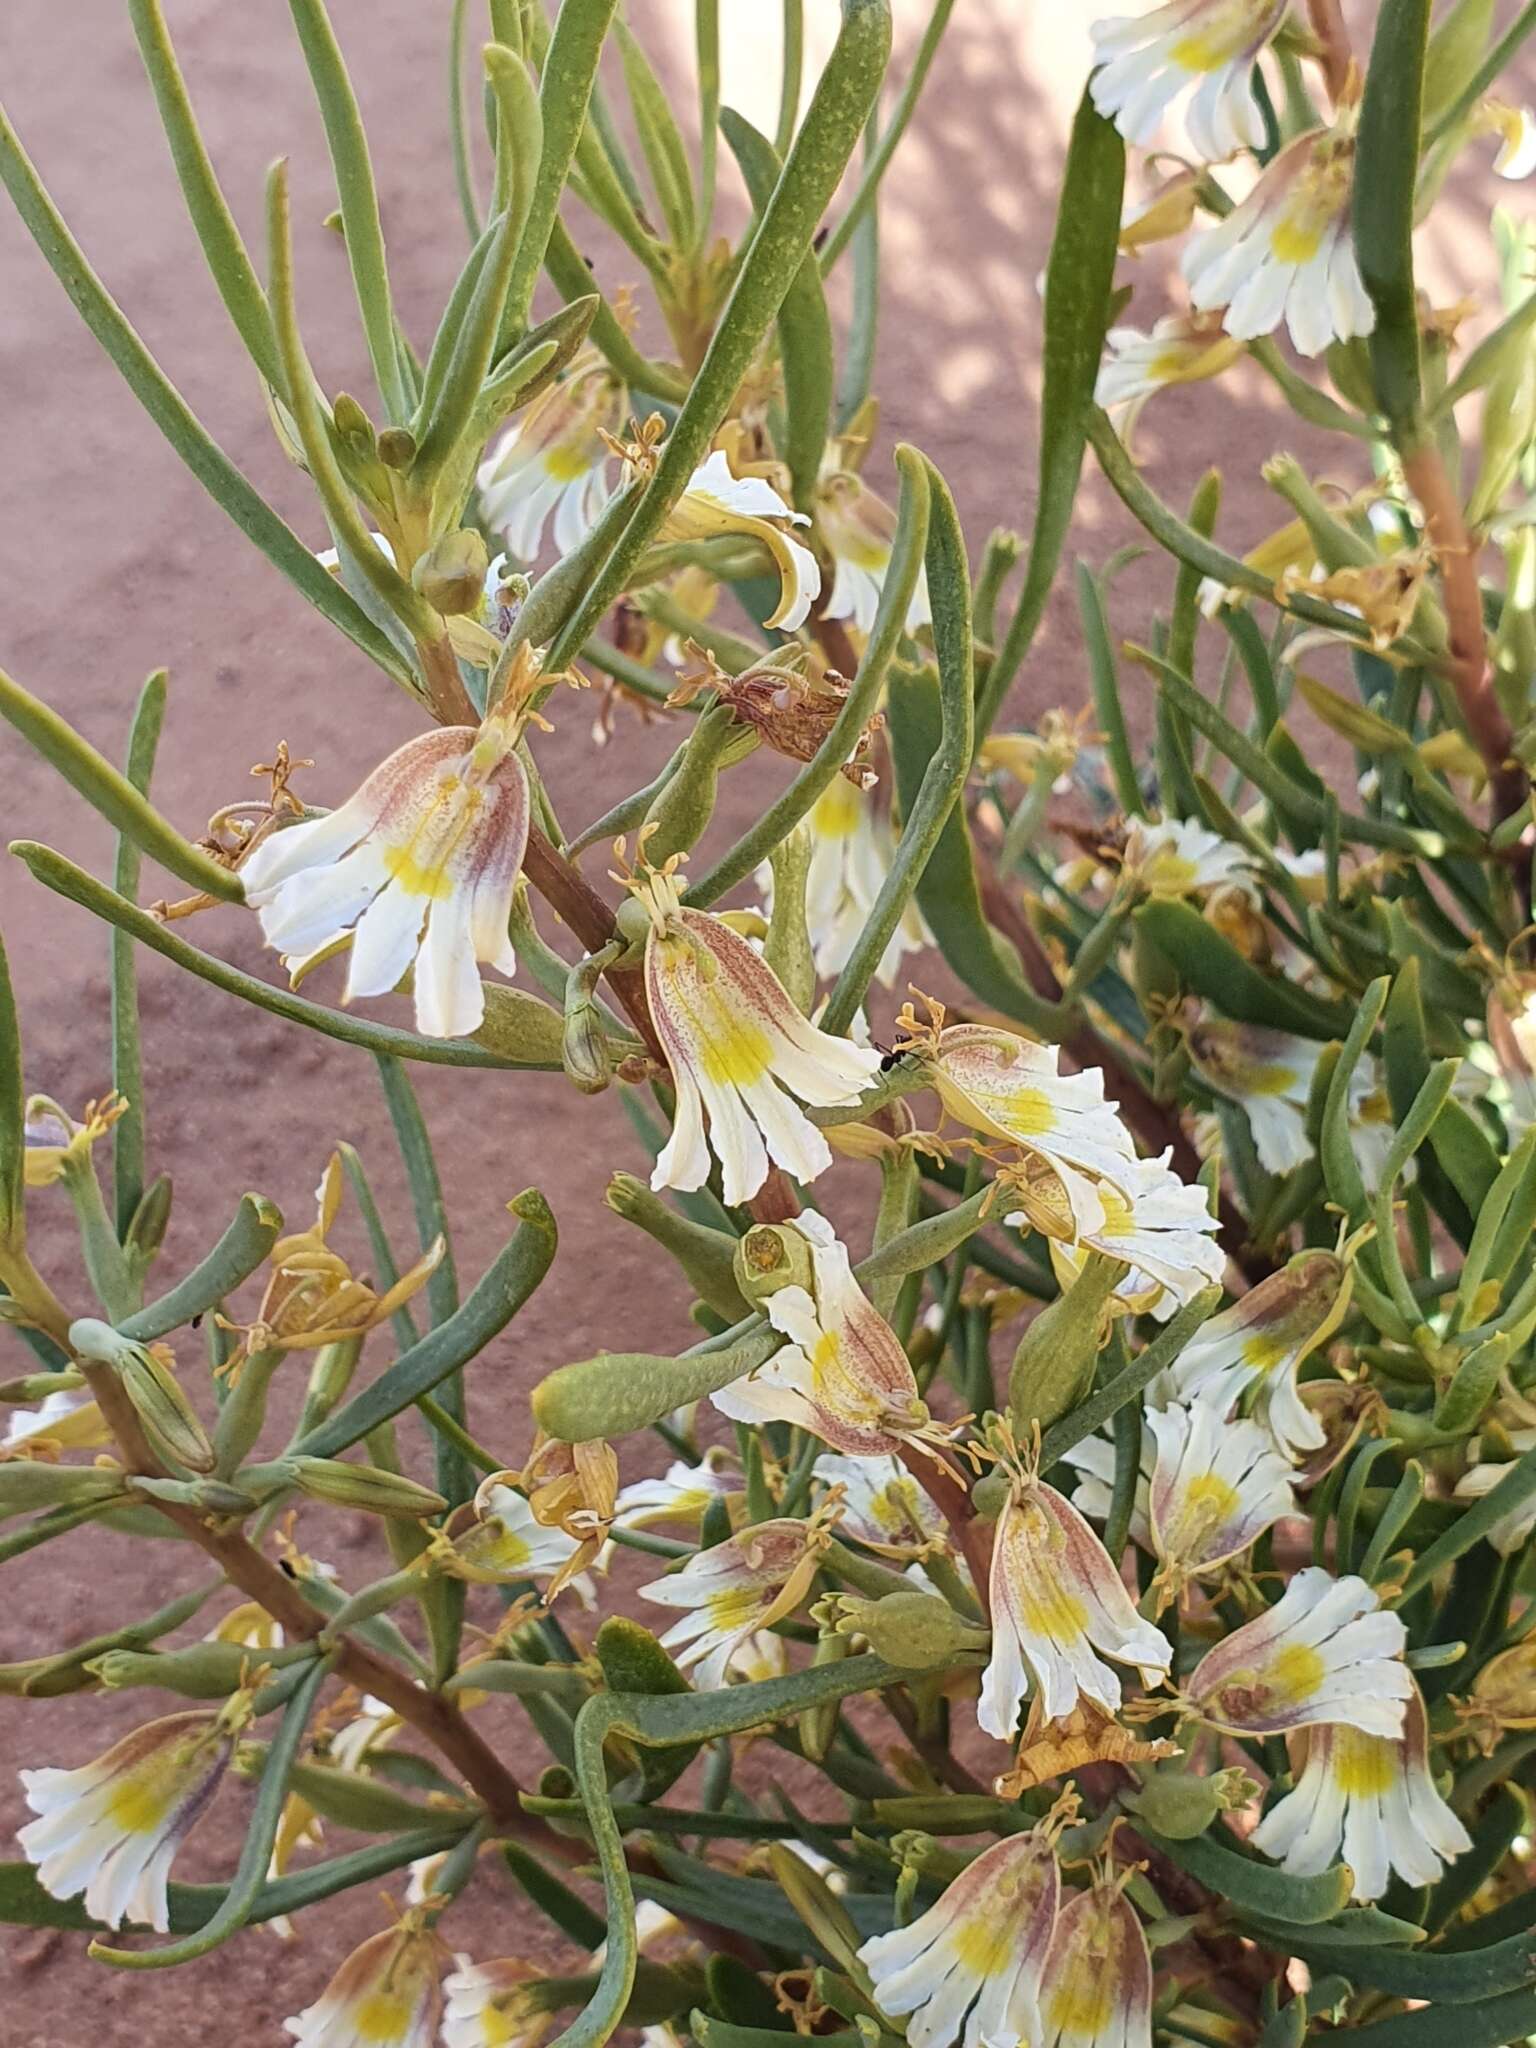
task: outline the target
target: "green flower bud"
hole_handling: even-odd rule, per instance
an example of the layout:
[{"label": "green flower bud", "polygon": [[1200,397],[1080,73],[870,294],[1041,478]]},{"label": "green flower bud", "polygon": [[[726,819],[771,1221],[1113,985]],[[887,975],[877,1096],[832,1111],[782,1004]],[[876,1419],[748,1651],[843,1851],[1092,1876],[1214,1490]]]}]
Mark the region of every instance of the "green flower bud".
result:
[{"label": "green flower bud", "polygon": [[634,1176],[619,1171],[612,1176],[604,1193],[608,1208],[645,1231],[675,1259],[695,1292],[710,1308],[733,1324],[752,1311],[736,1281],[734,1261],[739,1240],[730,1233],[699,1224],[679,1214]]},{"label": "green flower bud", "polygon": [[1224,1806],[1224,1787],[1220,1779],[1197,1775],[1173,1767],[1150,1773],[1137,1791],[1123,1790],[1122,1802],[1158,1833],[1175,1840],[1188,1840],[1203,1834]]},{"label": "green flower bud", "polygon": [[85,1385],[84,1374],[72,1369],[57,1371],[38,1371],[0,1384],[0,1402],[19,1405],[31,1405],[44,1401],[49,1395],[64,1391],[74,1391]]},{"label": "green flower bud", "polygon": [[750,1302],[758,1304],[784,1287],[794,1285],[812,1292],[814,1269],[811,1245],[793,1225],[765,1224],[753,1228],[740,1240],[733,1263],[739,1288]]},{"label": "green flower bud", "polygon": [[373,426],[361,404],[350,394],[343,392],[337,394],[332,406],[332,420],[338,434],[344,439],[359,442],[366,451],[372,452],[375,439]]},{"label": "green flower bud", "polygon": [[963,1652],[985,1650],[990,1642],[990,1631],[970,1624],[942,1599],[915,1589],[874,1601],[838,1596],[823,1605],[825,1610],[835,1610],[835,1626],[842,1634],[862,1637],[879,1657],[901,1669],[914,1672],[946,1669]]},{"label": "green flower bud", "polygon": [[645,1427],[734,1381],[766,1362],[782,1341],[776,1332],[765,1330],[748,1335],[729,1347],[697,1351],[677,1357],[642,1354],[605,1353],[558,1368],[535,1388],[531,1399],[535,1422],[549,1435],[572,1443],[619,1436]]},{"label": "green flower bud", "polygon": [[423,1519],[442,1512],[448,1504],[442,1495],[399,1474],[364,1464],[300,1455],[284,1461],[295,1484],[312,1497],[343,1507],[356,1508],[379,1515]]},{"label": "green flower bud", "polygon": [[1108,1332],[1107,1303],[1127,1269],[1123,1263],[1097,1253],[1090,1255],[1072,1286],[1032,1320],[1017,1348],[1010,1373],[1010,1414],[1016,1438],[1026,1442],[1035,1423],[1043,1429],[1070,1411],[1088,1390],[1100,1348]]},{"label": "green flower bud", "polygon": [[1501,1377],[1511,1355],[1512,1344],[1509,1335],[1498,1335],[1480,1344],[1464,1357],[1439,1396],[1433,1417],[1434,1431],[1450,1435],[1468,1434],[1476,1427],[1488,1405],[1498,1391]]},{"label": "green flower bud", "polygon": [[126,1344],[117,1361],[118,1375],[154,1449],[194,1472],[211,1472],[215,1463],[214,1447],[168,1363],[152,1347]]},{"label": "green flower bud", "polygon": [[977,1480],[971,1491],[971,1501],[976,1517],[983,1521],[995,1521],[1007,1504],[1012,1490],[1012,1483],[1007,1472],[995,1467]]},{"label": "green flower bud", "polygon": [[411,583],[430,604],[447,616],[478,613],[483,600],[489,558],[484,538],[475,529],[461,529],[440,538],[412,567]]},{"label": "green flower bud", "polygon": [[377,451],[379,458],[387,467],[397,470],[407,470],[413,462],[417,451],[416,439],[406,428],[392,427],[384,430],[377,436]]},{"label": "green flower bud", "polygon": [[706,829],[715,808],[722,757],[733,737],[735,721],[730,705],[717,703],[699,715],[674,773],[652,803],[641,828],[647,861],[658,867],[672,854],[690,851]]},{"label": "green flower bud", "polygon": [[136,1206],[125,1237],[125,1251],[141,1272],[148,1268],[160,1250],[169,1220],[172,1201],[172,1182],[169,1174],[161,1174],[147,1188]]},{"label": "green flower bud", "polygon": [[769,930],[763,949],[765,957],[798,1010],[810,1016],[815,1004],[817,976],[806,914],[806,895],[813,845],[810,831],[802,823],[768,855],[773,885]]},{"label": "green flower bud", "polygon": [[218,1479],[204,1479],[188,1481],[133,1475],[128,1482],[132,1492],[149,1498],[195,1508],[200,1511],[220,1516],[241,1516],[251,1513],[260,1504],[252,1494]]},{"label": "green flower bud", "polygon": [[566,1075],[581,1092],[594,1095],[609,1087],[612,1076],[612,1064],[607,1039],[595,994],[605,968],[621,949],[616,942],[574,964],[567,977],[564,1001],[562,1060]]},{"label": "green flower bud", "polygon": [[79,1507],[125,1494],[125,1474],[117,1467],[55,1465],[23,1458],[0,1463],[0,1517],[56,1507]]},{"label": "green flower bud", "polygon": [[188,1698],[211,1699],[228,1697],[237,1691],[251,1671],[263,1665],[281,1666],[306,1661],[315,1655],[314,1645],[302,1643],[275,1650],[256,1651],[239,1643],[208,1641],[169,1651],[112,1649],[89,1661],[85,1667],[109,1691],[143,1686],[167,1690]]},{"label": "green flower bud", "polygon": [[772,1843],[767,1852],[772,1875],[800,1919],[829,1955],[844,1969],[858,1969],[856,1958],[861,1938],[847,1910],[823,1879],[783,1843]]}]

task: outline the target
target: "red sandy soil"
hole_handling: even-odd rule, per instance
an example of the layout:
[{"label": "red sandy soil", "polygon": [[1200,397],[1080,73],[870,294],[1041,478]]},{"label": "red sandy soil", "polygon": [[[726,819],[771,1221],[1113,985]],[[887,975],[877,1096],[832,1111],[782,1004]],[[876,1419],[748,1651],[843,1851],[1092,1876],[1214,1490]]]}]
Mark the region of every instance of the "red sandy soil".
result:
[{"label": "red sandy soil", "polygon": [[[142,677],[168,663],[173,691],[155,798],[187,830],[251,787],[246,771],[282,738],[318,763],[300,785],[315,802],[334,802],[419,723],[409,705],[257,558],[170,453],[76,319],[8,207],[0,208],[0,420],[6,485],[0,500],[0,662],[115,756]],[[971,0],[949,32],[907,157],[889,184],[880,376],[886,436],[926,448],[953,483],[974,553],[994,523],[1029,529],[1034,489],[1039,274],[1049,240],[1072,78],[1048,27],[1029,29],[1019,0]],[[87,250],[214,435],[304,536],[325,538],[305,481],[277,453],[256,388],[198,260],[121,8],[10,0],[0,38],[8,108]],[[685,1288],[601,1202],[608,1171],[643,1164],[615,1099],[582,1100],[560,1079],[417,1070],[417,1087],[437,1137],[466,1282],[500,1241],[506,1200],[531,1183],[543,1188],[581,1262],[567,1261],[473,1373],[474,1426],[513,1464],[526,1448],[525,1391],[547,1369],[602,1347],[676,1349],[688,1341]],[[301,1227],[329,1144],[358,1145],[403,1236],[407,1210],[368,1058],[247,1008],[145,955],[141,970],[154,1164],[175,1169],[177,1202],[160,1272],[169,1280],[197,1258],[248,1187],[267,1193]],[[296,1945],[253,1930],[205,1961],[155,1979],[87,1963],[83,1937],[3,1931],[5,2039],[14,2048],[191,2048],[212,2038],[276,2042],[281,2018],[313,1998],[344,1949],[380,1923],[372,1888],[314,1912]],[[318,124],[284,11],[175,0],[167,7],[215,158],[251,244],[260,247],[261,177],[274,154],[291,156],[301,306],[311,353],[328,388],[368,389],[339,243],[320,225],[333,202]],[[334,9],[373,137],[397,300],[407,332],[423,342],[463,253],[440,85],[446,2],[337,0]],[[0,865],[0,921],[20,993],[29,1085],[77,1106],[107,1083],[106,934],[12,866]],[[0,1616],[0,1658],[30,1655],[156,1608],[197,1570],[177,1545],[110,1544],[86,1531],[9,1568]],[[1241,550],[1285,517],[1254,474],[1277,446],[1309,454],[1308,438],[1251,377],[1215,395],[1172,393],[1150,411],[1141,442],[1160,491],[1180,504],[1213,459],[1233,478],[1222,538]],[[589,744],[589,706],[566,699],[538,757],[569,826],[650,777],[676,738],[623,712],[606,751]],[[14,1765],[82,1762],[168,1701],[148,1695],[74,1699],[48,1711],[0,1701],[0,1832],[20,1822]],[[5,834],[39,837],[105,873],[110,836],[32,755],[3,736]],[[528,1925],[509,1884],[489,1874],[455,1910],[447,1938],[481,1957],[523,1951],[571,1968],[573,1958]],[[1063,579],[1022,682],[1017,723],[1085,692],[1069,579]],[[1433,244],[1437,297],[1452,299],[1473,282],[1487,199],[1480,185],[1453,200]],[[232,1868],[250,1793],[232,1783],[178,1861],[178,1877],[212,1881]],[[1132,536],[1096,478],[1085,491],[1073,547],[1097,563]],[[371,1528],[312,1521],[303,1532],[355,1585],[376,1569]],[[197,922],[198,943],[270,975],[251,921],[224,909]],[[1140,633],[1171,582],[1167,565],[1145,562],[1117,585],[1116,619]],[[76,1283],[61,1199],[34,1203],[38,1254],[66,1292]],[[692,14],[679,0],[634,8],[670,73]],[[739,832],[763,786],[755,770],[732,780],[714,833]],[[534,1745],[510,1705],[491,1720],[526,1776]],[[1161,311],[1160,270],[1147,263],[1136,318]],[[576,221],[610,288],[629,273]],[[925,9],[899,6],[901,54]],[[3,1370],[25,1369],[13,1342]]]}]

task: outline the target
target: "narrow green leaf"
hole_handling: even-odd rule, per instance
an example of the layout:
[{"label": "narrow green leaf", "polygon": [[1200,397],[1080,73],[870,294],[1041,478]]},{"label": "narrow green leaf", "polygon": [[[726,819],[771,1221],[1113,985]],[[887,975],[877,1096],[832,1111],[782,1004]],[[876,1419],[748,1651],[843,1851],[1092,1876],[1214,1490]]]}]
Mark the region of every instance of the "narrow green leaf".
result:
[{"label": "narrow green leaf", "polygon": [[1325,1001],[1281,976],[1267,974],[1252,965],[1226,938],[1187,904],[1170,900],[1151,900],[1135,911],[1135,922],[1169,960],[1192,991],[1210,1000],[1223,1015],[1241,1022],[1275,1027],[1313,1038],[1343,1037],[1354,1013],[1345,1005]]},{"label": "narrow green leaf", "polygon": [[1339,1864],[1314,1876],[1299,1877],[1221,1843],[1210,1833],[1190,1839],[1174,1840],[1143,1826],[1139,1831],[1174,1864],[1196,1878],[1241,1913],[1254,1913],[1271,1922],[1287,1922],[1299,1928],[1331,1919],[1348,1904],[1351,1894],[1352,1877],[1347,1865]]},{"label": "narrow green leaf", "polygon": [[709,235],[715,204],[721,83],[719,0],[695,0],[695,44],[698,81],[700,138],[696,243],[702,248]]},{"label": "narrow green leaf", "polygon": [[[135,953],[128,935],[114,930],[111,937],[111,1023],[114,1089],[127,1106],[113,1128],[114,1221],[120,1239],[125,1237],[145,1188],[145,1114]],[[130,730],[124,778],[146,801],[163,721],[166,698],[166,671],[158,670],[147,679],[139,698]],[[120,833],[115,856],[114,885],[118,893],[132,901],[137,895],[141,857],[136,841]]]},{"label": "narrow green leaf", "polygon": [[[916,109],[930,69],[953,9],[954,0],[935,0],[913,59],[911,70],[888,123],[880,131],[846,211],[829,236],[819,258],[823,275],[829,274],[852,236],[873,217],[877,207],[879,186]],[[786,47],[789,39],[788,18],[786,13]],[[779,150],[782,155],[785,146],[781,138]]]},{"label": "narrow green leaf", "polygon": [[481,227],[479,207],[475,192],[469,145],[464,86],[464,46],[468,0],[453,0],[450,23],[448,69],[448,98],[455,181],[462,213],[472,243],[479,238]]},{"label": "narrow green leaf", "polygon": [[399,1413],[475,1357],[506,1326],[539,1285],[553,1260],[557,1236],[554,1216],[537,1190],[527,1190],[508,1205],[519,1226],[457,1311],[398,1359],[374,1382],[296,1444],[289,1454],[331,1459]]},{"label": "narrow green leaf", "polygon": [[175,171],[210,273],[238,334],[261,376],[274,391],[282,392],[283,378],[265,294],[208,157],[167,27],[159,0],[128,0],[129,17],[167,138]]},{"label": "narrow green leaf", "polygon": [[910,803],[904,798],[901,836],[875,902],[826,1005],[821,1027],[832,1034],[846,1033],[863,1002],[867,989],[915,890],[922,881],[949,816],[958,807],[974,753],[972,675],[971,596],[963,536],[951,494],[937,470],[929,462],[929,516],[925,558],[932,609],[941,721],[940,739]]},{"label": "narrow green leaf", "polygon": [[[675,406],[688,394],[688,381],[678,369],[653,362],[641,354],[627,334],[607,299],[598,293],[598,304],[591,322],[591,340],[614,371],[631,390]],[[568,230],[558,218],[553,222],[543,264],[552,283],[568,304],[595,293],[593,276]]]},{"label": "narrow green leaf", "polygon": [[876,96],[890,45],[890,0],[843,0],[841,29],[771,201],[762,213],[703,361],[665,443],[661,457],[631,519],[550,652],[549,665],[556,670],[572,660],[630,576],[658,529],[705,457],[766,332],[808,251]]},{"label": "narrow green leaf", "polygon": [[514,1842],[503,1842],[499,1850],[509,1871],[531,1902],[543,1912],[566,1938],[587,1952],[594,1952],[606,1939],[607,1927],[603,1918],[523,1846]]},{"label": "narrow green leaf", "polygon": [[[835,429],[840,433],[848,427],[868,399],[872,388],[879,329],[880,297],[880,237],[878,205],[872,201],[855,228],[853,242],[851,304],[842,363],[835,391]],[[878,107],[872,111],[865,131],[864,161],[867,168],[879,143]]]},{"label": "narrow green leaf", "polygon": [[0,940],[0,1248],[20,1249],[25,1237],[25,1089],[21,1037],[5,946]]},{"label": "narrow green leaf", "polygon": [[191,887],[223,901],[242,902],[243,889],[238,877],[181,836],[148,802],[130,778],[124,776],[45,703],[0,672],[0,714],[96,810],[143,851]]},{"label": "narrow green leaf", "polygon": [[[347,69],[322,0],[288,0],[320,110],[339,198],[344,238],[360,316],[376,383],[388,418],[396,425],[405,425],[412,411],[399,357],[382,226],[366,136]],[[290,400],[298,396],[292,365],[287,363]]]},{"label": "narrow green leaf", "polygon": [[[132,934],[134,938],[200,978],[271,1013],[364,1049],[433,1064],[467,1067],[559,1069],[559,1018],[542,1003],[518,991],[487,985],[488,1014],[478,1039],[509,1045],[529,1043],[525,1058],[474,1040],[428,1038],[398,1027],[370,1023],[273,987],[193,947],[146,911],[122,898],[51,849],[29,841],[13,841],[10,848],[45,886]],[[552,1019],[557,1035],[551,1041],[543,1024]]]},{"label": "narrow green leaf", "polygon": [[1124,188],[1125,154],[1120,132],[1096,110],[1086,87],[1074,121],[1046,276],[1038,484],[1034,527],[1022,593],[983,687],[977,713],[977,738],[986,737],[1032,644],[1044,610],[1065,540],[1079,481],[1110,308]]},{"label": "narrow green leaf", "polygon": [[306,598],[393,679],[410,687],[413,678],[400,654],[356,602],[257,493],[206,432],[160,368],[88,262],[47,193],[7,117],[0,110],[0,177],[28,230],[86,324],[144,408],[188,468],[232,520]]},{"label": "narrow green leaf", "polygon": [[1174,1363],[1187,1342],[1220,1305],[1221,1289],[1207,1288],[1184,1305],[1152,1341],[1125,1368],[1044,1433],[1040,1453],[1040,1470],[1047,1471],[1085,1438],[1102,1428],[1126,1402],[1132,1400],[1164,1369]]},{"label": "narrow green leaf", "polygon": [[[777,329],[784,386],[786,433],[781,453],[791,473],[793,504],[804,513],[812,508],[826,442],[835,380],[832,326],[816,257],[806,254],[778,310]],[[778,182],[782,168],[769,140],[733,109],[726,109],[719,123],[739,165],[755,211],[761,214]]]},{"label": "narrow green leaf", "polygon": [[265,1261],[283,1229],[283,1212],[263,1197],[249,1192],[242,1196],[233,1221],[204,1259],[172,1289],[128,1318],[119,1326],[122,1335],[139,1342],[149,1343],[182,1328],[226,1299]]},{"label": "narrow green leaf", "polygon": [[696,215],[691,168],[684,143],[659,80],[632,30],[621,17],[615,22],[615,35],[636,132],[660,209],[675,249],[691,249],[695,233]]},{"label": "narrow green leaf", "polygon": [[1509,1465],[1504,1474],[1490,1492],[1467,1507],[1452,1526],[1421,1553],[1404,1580],[1399,1605],[1430,1584],[1437,1575],[1485,1537],[1500,1520],[1520,1509],[1536,1492],[1536,1450],[1530,1450]]},{"label": "narrow green leaf", "polygon": [[1090,667],[1095,720],[1105,736],[1106,755],[1117,800],[1127,818],[1145,816],[1145,807],[1126,725],[1113,644],[1100,580],[1086,563],[1079,561],[1076,566],[1077,590],[1085,647]]},{"label": "narrow green leaf", "polygon": [[1430,24],[1431,0],[1381,0],[1365,85],[1355,157],[1351,221],[1361,278],[1376,313],[1369,344],[1376,395],[1399,446],[1420,436],[1422,403],[1419,322],[1412,251],[1416,185],[1420,153],[1424,63]]},{"label": "narrow green leaf", "polygon": [[1523,42],[1536,30],[1536,0],[1526,0],[1503,35],[1497,40],[1475,72],[1450,105],[1437,115],[1423,139],[1426,148],[1431,147],[1449,133],[1472,109],[1514,56]]}]

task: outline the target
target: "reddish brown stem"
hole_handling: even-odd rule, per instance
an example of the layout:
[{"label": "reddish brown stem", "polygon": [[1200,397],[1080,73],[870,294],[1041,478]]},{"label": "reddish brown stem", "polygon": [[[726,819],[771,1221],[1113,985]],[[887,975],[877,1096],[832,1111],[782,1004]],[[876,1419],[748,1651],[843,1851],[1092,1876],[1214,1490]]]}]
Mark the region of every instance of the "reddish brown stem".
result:
[{"label": "reddish brown stem", "polygon": [[[614,913],[605,900],[572,863],[566,860],[536,825],[531,827],[523,866],[528,879],[590,952],[601,951],[615,936]],[[667,1064],[649,1012],[642,971],[631,968],[609,968],[606,979],[656,1061]]]},{"label": "reddish brown stem", "polygon": [[1308,0],[1308,15],[1314,33],[1321,46],[1320,59],[1333,104],[1337,109],[1349,83],[1353,62],[1352,49],[1339,0]]},{"label": "reddish brown stem", "polygon": [[1495,689],[1488,656],[1477,570],[1477,548],[1463,518],[1461,506],[1437,447],[1429,440],[1402,456],[1405,479],[1419,502],[1440,577],[1448,627],[1448,674],[1469,736],[1489,770],[1495,823],[1515,814],[1528,801],[1528,777],[1512,757],[1513,733]]},{"label": "reddish brown stem", "polygon": [[990,1627],[990,1589],[991,1539],[986,1526],[977,1519],[969,1493],[948,1463],[910,1444],[901,1444],[898,1455],[942,1513],[968,1564],[982,1612]]}]

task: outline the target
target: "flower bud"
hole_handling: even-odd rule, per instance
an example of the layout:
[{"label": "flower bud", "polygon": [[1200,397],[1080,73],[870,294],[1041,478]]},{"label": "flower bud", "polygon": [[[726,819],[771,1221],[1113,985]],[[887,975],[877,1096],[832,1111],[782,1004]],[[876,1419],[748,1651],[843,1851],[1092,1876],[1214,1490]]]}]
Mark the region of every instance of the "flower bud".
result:
[{"label": "flower bud", "polygon": [[1025,1441],[1034,1423],[1046,1427],[1070,1411],[1088,1388],[1100,1348],[1108,1332],[1108,1301],[1127,1270],[1123,1263],[1097,1253],[1090,1255],[1074,1283],[1030,1323],[1017,1348],[1010,1373],[1010,1412],[1015,1436]]},{"label": "flower bud", "polygon": [[478,612],[483,601],[489,559],[485,539],[475,529],[462,529],[441,537],[415,564],[411,573],[412,584],[433,607],[447,616]]},{"label": "flower bud", "polygon": [[613,1074],[608,1044],[596,998],[596,988],[613,947],[574,964],[567,977],[564,1004],[562,1063],[567,1076],[582,1094],[597,1094],[608,1088]]},{"label": "flower bud", "polygon": [[170,1216],[172,1199],[172,1182],[169,1174],[161,1174],[147,1188],[135,1208],[125,1239],[125,1250],[141,1268],[147,1268],[161,1248]]},{"label": "flower bud", "polygon": [[380,460],[388,467],[398,470],[407,470],[415,459],[417,445],[414,437],[406,428],[390,427],[381,432],[377,439],[377,450]]},{"label": "flower bud", "polygon": [[751,1229],[741,1240],[734,1257],[735,1274],[742,1292],[750,1302],[760,1303],[785,1286],[797,1286],[811,1292],[814,1282],[814,1266],[811,1247],[804,1235],[789,1225],[765,1224]]},{"label": "flower bud", "polygon": [[1224,1805],[1223,1788],[1217,1779],[1167,1767],[1147,1775],[1138,1791],[1123,1790],[1121,1799],[1148,1827],[1173,1840],[1190,1840],[1204,1833]]},{"label": "flower bud", "polygon": [[1011,1481],[1007,1471],[996,1467],[976,1481],[971,1493],[971,1503],[977,1518],[983,1521],[995,1521],[1010,1500]]},{"label": "flower bud", "polygon": [[85,1667],[108,1691],[144,1686],[167,1690],[188,1698],[209,1699],[229,1697],[240,1689],[253,1666],[290,1664],[314,1656],[313,1647],[305,1643],[254,1655],[246,1645],[210,1640],[169,1651],[114,1649],[88,1661]]},{"label": "flower bud", "polygon": [[216,1461],[213,1445],[178,1382],[161,1347],[126,1344],[117,1361],[117,1373],[153,1447],[172,1461],[198,1473],[212,1471]]},{"label": "flower bud", "polygon": [[125,1474],[117,1467],[55,1465],[25,1458],[0,1463],[0,1517],[42,1509],[83,1506],[95,1501],[106,1500],[125,1492]]},{"label": "flower bud", "polygon": [[343,439],[356,442],[369,453],[373,450],[375,438],[373,426],[361,404],[350,393],[342,392],[337,394],[332,406],[332,418],[336,431]]},{"label": "flower bud", "polygon": [[422,1519],[442,1512],[448,1504],[442,1495],[403,1476],[364,1464],[300,1455],[285,1460],[293,1481],[308,1495],[338,1506],[356,1508],[379,1515]]},{"label": "flower bud", "polygon": [[829,1610],[835,1609],[835,1625],[841,1633],[863,1638],[875,1654],[903,1671],[929,1671],[947,1668],[962,1651],[984,1651],[990,1642],[990,1632],[966,1622],[944,1599],[916,1590],[891,1594],[879,1600],[839,1598],[826,1604]]}]

